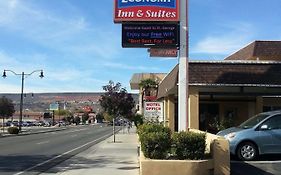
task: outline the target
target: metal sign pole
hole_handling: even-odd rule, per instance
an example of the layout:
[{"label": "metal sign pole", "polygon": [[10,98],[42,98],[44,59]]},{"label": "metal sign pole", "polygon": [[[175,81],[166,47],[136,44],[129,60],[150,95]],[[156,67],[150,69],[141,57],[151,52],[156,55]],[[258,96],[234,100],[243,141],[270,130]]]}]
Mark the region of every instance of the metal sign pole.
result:
[{"label": "metal sign pole", "polygon": [[188,5],[188,0],[180,0],[180,47],[179,66],[179,70],[178,91],[178,131],[186,131],[190,126],[189,122],[188,107],[188,21],[187,23],[188,17],[188,11],[187,13]]}]

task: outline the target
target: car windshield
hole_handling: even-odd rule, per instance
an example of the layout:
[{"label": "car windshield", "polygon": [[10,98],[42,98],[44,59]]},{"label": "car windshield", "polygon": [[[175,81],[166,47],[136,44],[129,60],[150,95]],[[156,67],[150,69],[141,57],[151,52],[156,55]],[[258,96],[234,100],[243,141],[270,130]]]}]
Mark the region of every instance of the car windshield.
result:
[{"label": "car windshield", "polygon": [[240,123],[239,128],[241,128],[246,129],[251,128],[258,124],[259,122],[263,120],[269,116],[268,114],[260,114],[256,115],[250,118],[241,124]]}]

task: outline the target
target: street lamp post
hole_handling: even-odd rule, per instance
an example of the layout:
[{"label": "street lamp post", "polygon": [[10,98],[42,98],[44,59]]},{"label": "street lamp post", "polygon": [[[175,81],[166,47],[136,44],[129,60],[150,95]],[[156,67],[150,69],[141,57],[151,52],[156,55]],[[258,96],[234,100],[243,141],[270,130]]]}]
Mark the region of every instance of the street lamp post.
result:
[{"label": "street lamp post", "polygon": [[26,74],[23,72],[20,74],[15,72],[11,70],[4,70],[3,75],[2,77],[5,78],[7,77],[6,72],[9,72],[14,73],[12,74],[19,76],[17,75],[21,76],[21,87],[20,102],[20,111],[19,126],[19,131],[21,132],[22,119],[23,105],[23,95],[24,85],[24,81],[25,77],[29,76],[36,72],[40,72],[40,73],[39,77],[42,78],[44,77],[43,70],[35,70],[32,72],[28,74]]}]

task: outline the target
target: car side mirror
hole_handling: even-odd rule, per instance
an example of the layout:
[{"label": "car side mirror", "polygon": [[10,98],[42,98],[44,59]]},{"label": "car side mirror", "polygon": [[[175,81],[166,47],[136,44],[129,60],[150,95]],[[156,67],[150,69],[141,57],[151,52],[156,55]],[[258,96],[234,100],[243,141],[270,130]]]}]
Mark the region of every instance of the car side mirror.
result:
[{"label": "car side mirror", "polygon": [[260,128],[260,130],[269,130],[269,129],[268,125],[262,125]]}]

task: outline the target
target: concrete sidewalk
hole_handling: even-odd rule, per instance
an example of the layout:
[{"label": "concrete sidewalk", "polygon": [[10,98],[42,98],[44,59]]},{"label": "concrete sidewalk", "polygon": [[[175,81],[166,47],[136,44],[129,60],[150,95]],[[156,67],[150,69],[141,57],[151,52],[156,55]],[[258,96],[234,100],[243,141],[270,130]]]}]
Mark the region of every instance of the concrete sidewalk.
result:
[{"label": "concrete sidewalk", "polygon": [[138,144],[137,136],[135,126],[130,131],[130,133],[124,130],[119,131],[116,135],[116,141],[117,142],[113,143],[113,136],[90,148],[85,151],[78,154],[56,166],[44,173],[41,173],[41,175],[49,175],[53,174],[60,175],[93,175],[139,175],[139,169],[137,148]]}]

